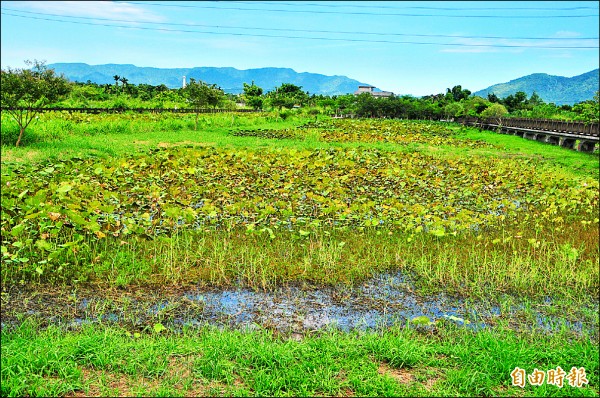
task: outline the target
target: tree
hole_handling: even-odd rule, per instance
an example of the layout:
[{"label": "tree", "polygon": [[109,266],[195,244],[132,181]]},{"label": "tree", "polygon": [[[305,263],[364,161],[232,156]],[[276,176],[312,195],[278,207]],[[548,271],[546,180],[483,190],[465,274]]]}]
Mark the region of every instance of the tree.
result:
[{"label": "tree", "polygon": [[460,103],[454,102],[449,104],[444,107],[444,114],[446,118],[446,119],[450,119],[460,115],[463,111],[463,107]]},{"label": "tree", "polygon": [[376,98],[369,93],[362,93],[356,96],[356,115],[359,117],[374,117],[378,115],[378,103]]},{"label": "tree", "polygon": [[514,111],[523,109],[527,100],[527,94],[522,91],[517,91],[514,95],[510,95],[505,98],[500,102],[505,105],[509,112],[514,112]]},{"label": "tree", "polygon": [[356,105],[356,96],[352,94],[342,95],[338,96],[335,100],[336,114],[340,113],[341,114],[354,112]]},{"label": "tree", "polygon": [[457,85],[450,89],[448,87],[447,91],[446,98],[450,98],[454,100],[456,102],[458,102],[463,99],[467,99],[470,95],[471,91],[467,89],[462,89],[461,85]]},{"label": "tree", "polygon": [[477,117],[490,105],[490,102],[481,97],[477,96],[474,96],[464,101],[463,100],[464,113],[465,115]]},{"label": "tree", "polygon": [[590,122],[598,123],[600,116],[600,91],[596,91],[593,100],[589,100],[585,101],[575,104],[572,108],[573,112],[577,113],[576,119],[585,121]]},{"label": "tree", "polygon": [[544,102],[542,98],[534,91],[533,91],[531,96],[528,101],[527,99],[527,104],[530,109],[532,109],[536,106],[544,104]]},{"label": "tree", "polygon": [[336,103],[335,99],[332,98],[327,96],[320,95],[316,100],[316,105],[320,107],[327,113],[334,108]]},{"label": "tree", "polygon": [[263,98],[261,97],[263,93],[263,89],[255,84],[253,80],[251,85],[246,84],[248,83],[243,83],[244,89],[243,88],[244,93],[244,97],[248,105],[252,107],[255,111],[256,110],[262,109],[263,105]]},{"label": "tree", "polygon": [[270,102],[273,107],[278,107],[280,111],[283,106],[290,109],[296,104],[303,105],[308,99],[308,94],[301,90],[302,87],[289,83],[284,83],[275,89],[275,91],[269,93]]},{"label": "tree", "polygon": [[113,78],[115,81],[115,92],[118,92],[118,82],[120,81],[121,77],[118,75],[114,75]]},{"label": "tree", "polygon": [[128,84],[128,79],[124,77],[120,77],[120,79],[119,79],[122,83],[122,90],[123,92],[126,88]]},{"label": "tree", "polygon": [[508,112],[505,106],[501,104],[495,103],[490,106],[481,112],[481,116],[485,118],[490,118],[495,119],[496,123],[500,124],[502,116],[506,115]]},{"label": "tree", "polygon": [[67,95],[71,89],[71,85],[65,77],[56,75],[54,70],[47,68],[44,61],[24,61],[32,69],[13,69],[9,67],[1,72],[1,105],[15,120],[19,126],[20,132],[15,146],[20,144],[25,130],[34,119],[40,109],[57,100]]},{"label": "tree", "polygon": [[499,103],[500,101],[500,100],[495,93],[488,93],[488,101],[492,103]]},{"label": "tree", "polygon": [[201,81],[197,81],[193,78],[190,78],[190,81],[183,90],[184,94],[189,102],[196,110],[195,130],[197,130],[199,111],[201,107],[211,106],[216,107],[224,95],[223,91],[214,84],[210,85]]},{"label": "tree", "polygon": [[250,97],[257,97],[262,95],[263,93],[263,89],[255,84],[253,80],[250,86],[246,83],[243,83],[243,91],[245,96]]}]

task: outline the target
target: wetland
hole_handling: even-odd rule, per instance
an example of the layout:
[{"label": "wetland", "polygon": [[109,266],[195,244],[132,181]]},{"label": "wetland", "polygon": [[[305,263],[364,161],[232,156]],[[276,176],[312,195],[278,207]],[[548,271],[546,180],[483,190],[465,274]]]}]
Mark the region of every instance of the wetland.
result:
[{"label": "wetland", "polygon": [[[598,153],[587,154],[441,122],[363,119],[342,120],[297,116],[281,119],[276,114],[204,115],[195,132],[193,115],[78,115],[46,113],[34,127],[26,148],[2,148],[2,395],[330,395],[564,395],[597,396],[599,322]],[[509,373],[516,367],[547,370],[585,367],[589,384],[561,389],[553,385],[514,387]],[[14,127],[3,116],[2,133]]]}]

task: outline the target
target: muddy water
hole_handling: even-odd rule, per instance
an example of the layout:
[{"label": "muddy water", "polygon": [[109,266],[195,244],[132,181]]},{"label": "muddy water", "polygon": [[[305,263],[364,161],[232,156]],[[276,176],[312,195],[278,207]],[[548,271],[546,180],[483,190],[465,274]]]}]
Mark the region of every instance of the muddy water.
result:
[{"label": "muddy water", "polygon": [[538,329],[550,332],[565,329],[578,333],[590,330],[597,339],[598,317],[598,303],[593,303],[587,308],[557,314],[550,300],[536,305],[516,304],[502,307],[484,302],[468,302],[463,299],[444,295],[420,296],[401,273],[380,275],[352,288],[346,287],[310,289],[291,286],[265,292],[242,289],[217,290],[205,288],[157,291],[140,288],[135,291],[121,291],[101,292],[97,290],[79,290],[36,293],[16,289],[2,293],[2,328],[18,324],[26,317],[34,317],[44,323],[65,325],[70,328],[77,328],[86,323],[107,323],[118,324],[130,329],[142,330],[158,322],[175,329],[208,325],[246,329],[266,328],[299,335],[309,332],[334,328],[342,331],[383,329],[393,325],[410,325],[426,329],[435,329],[437,322],[444,321],[475,330],[493,327],[500,323],[516,329]]},{"label": "muddy water", "polygon": [[[343,331],[373,329],[388,327],[397,324],[405,324],[413,319],[424,316],[431,320],[454,318],[459,324],[464,324],[465,316],[458,301],[442,296],[421,299],[409,290],[409,286],[398,276],[386,275],[369,281],[358,288],[350,289],[333,289],[307,290],[291,287],[269,292],[257,292],[246,290],[234,290],[217,292],[187,293],[186,298],[204,305],[208,321],[218,323],[226,320],[227,325],[251,328],[261,325],[270,325],[280,330],[302,331],[335,328]],[[468,327],[485,327],[484,323],[468,323]]]}]

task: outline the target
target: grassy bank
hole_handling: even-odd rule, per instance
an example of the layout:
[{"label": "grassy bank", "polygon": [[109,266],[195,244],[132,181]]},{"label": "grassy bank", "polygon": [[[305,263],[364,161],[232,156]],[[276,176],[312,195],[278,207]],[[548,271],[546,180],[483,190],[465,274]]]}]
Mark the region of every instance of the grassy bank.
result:
[{"label": "grassy bank", "polygon": [[[2,396],[125,396],[240,396],[513,396],[598,396],[598,348],[585,338],[575,339],[567,334],[546,335],[519,335],[503,329],[474,333],[447,325],[438,328],[435,335],[414,328],[391,329],[384,333],[352,333],[324,332],[298,340],[266,331],[224,331],[208,328],[175,334],[159,329],[133,334],[120,328],[98,326],[86,327],[77,332],[66,332],[55,327],[39,332],[35,326],[25,322],[16,331],[2,333]],[[512,385],[511,373],[517,366],[530,374],[536,369],[546,371],[560,367],[568,374],[573,367],[584,367],[589,383],[573,388],[565,377],[563,388],[545,382],[539,387],[527,382],[524,388]]]}]

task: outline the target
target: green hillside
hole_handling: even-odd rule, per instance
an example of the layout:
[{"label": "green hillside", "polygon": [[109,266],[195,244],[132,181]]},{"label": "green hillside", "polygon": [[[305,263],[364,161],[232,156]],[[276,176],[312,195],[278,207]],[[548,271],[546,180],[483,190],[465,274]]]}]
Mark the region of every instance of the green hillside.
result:
[{"label": "green hillside", "polygon": [[561,105],[565,104],[572,105],[579,102],[592,99],[596,91],[599,91],[599,68],[583,74],[568,78],[569,77],[556,76],[540,73],[533,74],[503,83],[493,85],[472,94],[487,98],[488,93],[493,93],[502,98],[520,91],[526,92],[529,97],[534,91],[546,102]]}]

